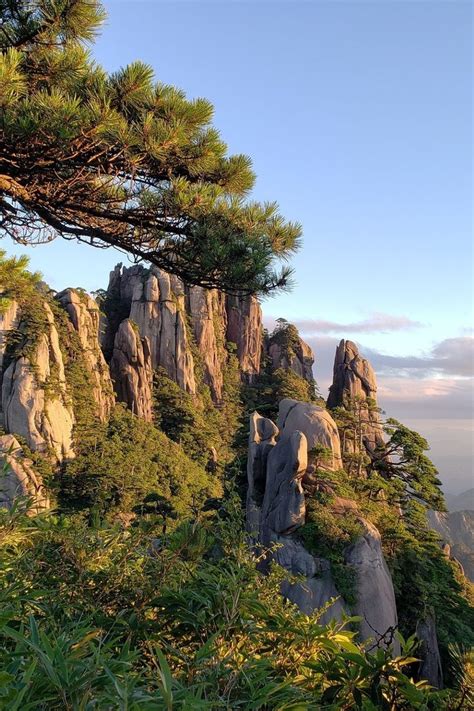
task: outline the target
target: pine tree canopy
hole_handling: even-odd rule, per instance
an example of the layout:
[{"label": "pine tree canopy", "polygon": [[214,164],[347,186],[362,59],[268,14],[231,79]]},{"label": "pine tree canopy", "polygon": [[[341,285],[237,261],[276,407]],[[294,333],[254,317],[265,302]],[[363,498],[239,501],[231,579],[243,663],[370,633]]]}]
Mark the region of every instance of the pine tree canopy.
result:
[{"label": "pine tree canopy", "polygon": [[139,259],[144,259],[192,283],[234,291],[264,293],[287,286],[291,271],[285,266],[275,269],[275,260],[286,260],[298,246],[301,226],[284,220],[275,203],[260,204],[248,198],[255,180],[250,159],[244,155],[227,155],[227,147],[212,124],[213,106],[205,99],[188,100],[180,89],[154,81],[152,68],[138,61],[110,75],[92,60],[88,48],[105,17],[101,3],[95,0],[0,0],[0,224],[3,232],[22,244],[36,244],[62,237],[100,247],[114,246]]}]

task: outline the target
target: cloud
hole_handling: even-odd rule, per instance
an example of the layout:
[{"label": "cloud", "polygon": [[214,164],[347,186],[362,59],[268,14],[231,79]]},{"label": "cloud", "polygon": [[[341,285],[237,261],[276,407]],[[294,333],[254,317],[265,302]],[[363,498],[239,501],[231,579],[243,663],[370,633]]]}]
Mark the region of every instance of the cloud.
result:
[{"label": "cloud", "polygon": [[437,343],[427,355],[421,356],[394,356],[383,354],[373,349],[363,349],[365,356],[369,359],[377,374],[398,375],[413,378],[429,378],[435,376],[454,376],[464,378],[474,377],[474,338],[465,336],[453,338],[449,338]]},{"label": "cloud", "polygon": [[366,319],[360,321],[349,323],[342,323],[324,320],[305,319],[293,321],[294,324],[299,330],[302,335],[307,337],[316,334],[328,334],[332,333],[344,335],[350,333],[384,333],[395,332],[420,328],[424,326],[421,322],[415,321],[405,316],[397,316],[376,312]]},{"label": "cloud", "polygon": [[393,378],[382,375],[378,376],[378,388],[377,395],[379,403],[388,415],[404,421],[409,418],[439,420],[437,419],[462,420],[472,418],[473,410],[473,380],[469,379],[450,378],[426,378],[417,380],[404,377],[397,377]]}]

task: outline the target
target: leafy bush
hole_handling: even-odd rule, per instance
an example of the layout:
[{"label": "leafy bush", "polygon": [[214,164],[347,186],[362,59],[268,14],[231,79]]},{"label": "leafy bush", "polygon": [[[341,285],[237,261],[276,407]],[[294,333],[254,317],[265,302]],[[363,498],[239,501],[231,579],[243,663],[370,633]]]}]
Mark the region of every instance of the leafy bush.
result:
[{"label": "leafy bush", "polygon": [[317,616],[305,617],[278,594],[283,573],[280,569],[261,577],[245,541],[235,499],[230,496],[224,516],[199,517],[181,522],[172,533],[163,537],[160,525],[149,523],[125,530],[107,524],[91,528],[75,517],[48,515],[28,518],[18,510],[0,515],[0,602],[2,613],[0,628],[0,704],[1,708],[42,710],[85,709],[181,710],[196,709],[261,711],[326,708],[337,709],[454,709],[459,698],[455,692],[434,693],[422,683],[414,683],[402,670],[413,661],[413,640],[404,645],[404,656],[393,660],[383,650],[369,656],[354,640],[354,633],[347,631],[343,622],[322,627]]},{"label": "leafy bush", "polygon": [[147,494],[158,493],[170,501],[179,513],[189,512],[190,508],[219,493],[219,485],[216,479],[208,474],[185,454],[182,448],[151,424],[143,421],[133,415],[122,406],[116,406],[108,423],[97,427],[95,439],[91,438],[75,459],[66,463],[59,482],[61,505],[69,509],[95,508],[102,513],[127,512],[140,503]]}]

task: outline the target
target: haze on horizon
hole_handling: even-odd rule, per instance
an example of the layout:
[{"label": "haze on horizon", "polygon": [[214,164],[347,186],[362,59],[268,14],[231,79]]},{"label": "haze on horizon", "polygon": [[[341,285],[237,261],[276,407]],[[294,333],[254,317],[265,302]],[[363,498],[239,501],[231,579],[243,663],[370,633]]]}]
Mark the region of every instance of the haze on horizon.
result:
[{"label": "haze on horizon", "polygon": [[[392,416],[426,435],[447,492],[457,493],[473,485],[473,456],[472,219],[471,212],[472,180],[471,124],[472,120],[471,3],[317,2],[200,2],[104,2],[110,16],[94,50],[95,58],[110,71],[138,58],[154,66],[158,80],[180,86],[190,97],[205,96],[215,104],[215,122],[232,152],[250,154],[257,174],[256,199],[277,199],[285,217],[303,222],[304,244],[294,261],[296,285],[291,293],[278,295],[262,304],[268,321],[281,316],[295,323],[316,353],[315,375],[324,395],[329,385],[335,348],[341,337],[355,340],[379,376],[379,404]],[[32,250],[1,242],[9,253],[28,253],[32,268],[40,270],[51,287],[81,286],[90,290],[106,286],[108,271],[125,257],[113,250],[100,251],[61,240]]]}]

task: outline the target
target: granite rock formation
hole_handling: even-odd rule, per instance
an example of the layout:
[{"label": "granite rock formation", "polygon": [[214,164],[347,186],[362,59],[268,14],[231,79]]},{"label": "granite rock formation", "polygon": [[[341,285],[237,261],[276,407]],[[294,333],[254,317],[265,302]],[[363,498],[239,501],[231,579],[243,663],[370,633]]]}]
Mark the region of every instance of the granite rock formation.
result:
[{"label": "granite rock formation", "polygon": [[352,610],[353,614],[361,617],[360,628],[360,635],[362,639],[375,638],[375,646],[391,646],[395,654],[399,654],[400,650],[399,642],[394,637],[398,623],[395,597],[392,579],[383,555],[380,534],[376,527],[366,520],[359,517],[359,523],[363,526],[364,532],[345,552],[345,561],[356,573],[356,603]]},{"label": "granite rock formation", "polygon": [[213,400],[217,405],[222,400],[225,367],[228,354],[225,347],[226,342],[234,342],[242,376],[246,380],[250,382],[259,371],[262,345],[262,319],[260,305],[254,297],[225,296],[215,290],[207,291],[197,286],[187,287],[178,279],[154,267],[148,270],[139,265],[127,268],[118,265],[111,274],[106,296],[109,307],[108,321],[104,341],[105,351],[111,354],[116,333],[122,319],[129,318],[135,322],[142,338],[148,338],[150,346],[152,367],[161,366],[180,387],[191,394],[195,394],[198,386],[197,365],[194,361],[196,352],[202,364],[204,382],[209,386]]},{"label": "granite rock formation", "polygon": [[204,368],[203,377],[204,382],[208,385],[214,402],[218,403],[222,402],[224,382],[226,329],[226,320],[225,299],[224,295],[215,290],[210,291],[197,286],[193,286],[186,289],[186,305],[197,348],[202,360]]},{"label": "granite rock formation", "polygon": [[299,336],[295,327],[289,324],[287,328],[291,329],[293,336],[291,346],[285,342],[281,337],[281,331],[276,330],[273,334],[267,337],[265,341],[265,350],[269,357],[274,370],[280,368],[287,370],[291,370],[299,376],[310,383],[314,383],[313,368],[314,360],[314,354],[310,346]]},{"label": "granite rock formation", "polygon": [[38,513],[49,508],[49,499],[40,475],[35,471],[32,461],[26,458],[22,449],[16,438],[9,434],[0,436],[0,471],[2,475],[0,479],[0,507],[5,507],[11,509],[18,497],[26,497],[31,500],[29,513]]},{"label": "granite rock formation", "polygon": [[462,570],[467,579],[474,583],[474,511],[467,510],[449,512],[447,513],[435,511],[430,511],[428,517],[430,525],[440,536],[440,544],[447,547],[446,552],[448,556],[456,561],[462,566]]},{"label": "granite rock formation", "polygon": [[260,368],[263,340],[262,313],[258,300],[253,296],[245,296],[227,295],[226,300],[226,341],[236,344],[239,363],[242,374],[248,382],[252,382],[259,373]]},{"label": "granite rock formation", "polygon": [[152,421],[152,381],[153,373],[151,365],[151,353],[148,338],[141,338],[137,328],[131,320],[127,319],[122,322],[116,335],[112,359],[110,365],[110,369],[118,401],[125,403],[132,413],[147,421]]},{"label": "granite rock formation", "polygon": [[325,464],[328,471],[339,468],[341,461],[339,438],[337,428],[329,413],[316,405],[284,399],[280,404],[278,427],[270,420],[255,413],[251,416],[248,461],[247,528],[254,539],[266,550],[273,549],[271,557],[292,574],[304,576],[304,582],[289,580],[282,585],[282,593],[294,602],[306,614],[323,607],[334,598],[338,598],[324,613],[322,621],[327,622],[330,618],[340,619],[344,612],[360,615],[362,619],[359,631],[362,640],[371,640],[374,646],[391,647],[394,654],[399,653],[399,645],[393,636],[398,623],[393,584],[382,552],[380,534],[375,527],[361,517],[354,501],[336,498],[333,503],[333,516],[345,516],[348,510],[356,514],[364,532],[345,552],[345,563],[355,571],[356,603],[351,610],[338,593],[328,560],[312,555],[304,546],[298,535],[298,530],[305,525],[308,493],[305,481],[312,476],[311,451],[319,444],[332,453]]},{"label": "granite rock formation", "polygon": [[298,402],[292,399],[287,398],[280,401],[277,425],[283,440],[297,430],[305,434],[307,445],[307,449],[311,459],[311,453],[318,445],[328,450],[328,457],[322,466],[330,470],[336,470],[342,467],[340,439],[337,426],[329,412],[325,409],[313,403]]},{"label": "granite rock formation", "polygon": [[[378,447],[384,447],[383,432],[378,414],[376,410],[377,404],[376,394],[377,388],[375,373],[370,363],[360,356],[357,346],[351,341],[341,340],[336,350],[333,373],[333,381],[329,391],[327,403],[329,409],[340,407],[349,407],[354,403],[359,402],[363,412],[363,420],[361,437],[363,447],[369,455]],[[348,439],[344,445],[344,453],[352,453],[360,449],[359,443]]]},{"label": "granite rock formation", "polygon": [[[24,355],[12,361],[3,373],[2,390],[2,407],[4,427],[6,431],[24,437],[32,451],[52,452],[58,461],[74,456],[72,437],[74,419],[66,382],[63,355],[60,348],[58,333],[50,306],[44,301],[44,312],[47,324],[44,332],[40,333],[35,343],[30,344],[31,355]],[[21,316],[19,326],[21,330]]]},{"label": "granite rock formation", "polygon": [[443,687],[443,679],[441,659],[437,640],[436,623],[432,615],[427,615],[424,619],[419,620],[416,629],[416,634],[420,642],[420,646],[419,655],[421,659],[419,670],[419,674],[420,678],[425,679],[434,687],[440,689]]},{"label": "granite rock formation", "polygon": [[99,341],[100,315],[99,307],[93,298],[84,292],[79,292],[73,289],[66,289],[55,296],[67,313],[72,326],[77,333],[82,349],[84,359],[91,378],[94,399],[97,405],[96,415],[104,422],[108,417],[114,404],[113,390],[108,366],[103,355]]},{"label": "granite rock formation", "polygon": [[0,387],[1,385],[1,375],[3,371],[3,366],[5,351],[7,344],[7,337],[10,331],[16,328],[18,324],[19,312],[19,308],[16,301],[12,300],[3,312],[0,311]]}]

